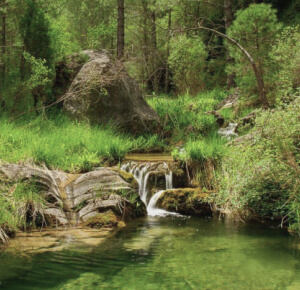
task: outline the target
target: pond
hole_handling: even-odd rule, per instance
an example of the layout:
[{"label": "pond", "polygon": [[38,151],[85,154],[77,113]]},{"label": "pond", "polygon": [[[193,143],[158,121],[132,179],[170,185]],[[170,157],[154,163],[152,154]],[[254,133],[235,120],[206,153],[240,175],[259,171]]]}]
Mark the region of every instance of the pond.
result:
[{"label": "pond", "polygon": [[299,241],[280,229],[270,229],[257,225],[251,225],[239,224],[215,218],[188,218],[170,216],[172,217],[149,217],[133,221],[128,226],[109,238],[103,244],[92,246],[82,245],[58,251],[27,255],[6,253],[2,253],[0,257],[0,289],[300,289],[300,247]]}]

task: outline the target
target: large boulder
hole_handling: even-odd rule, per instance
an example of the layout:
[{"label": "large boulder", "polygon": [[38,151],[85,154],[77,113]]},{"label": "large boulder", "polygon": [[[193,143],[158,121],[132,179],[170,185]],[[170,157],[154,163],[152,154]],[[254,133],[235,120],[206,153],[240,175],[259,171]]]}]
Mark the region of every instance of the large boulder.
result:
[{"label": "large boulder", "polygon": [[89,59],[82,67],[72,83],[67,93],[64,97],[64,107],[66,111],[79,120],[87,120],[91,123],[101,125],[111,123],[128,132],[135,133],[141,133],[154,131],[158,126],[159,122],[159,118],[156,112],[148,105],[144,99],[137,83],[129,76],[121,62],[112,60],[108,53],[104,51],[90,51],[82,51]]}]

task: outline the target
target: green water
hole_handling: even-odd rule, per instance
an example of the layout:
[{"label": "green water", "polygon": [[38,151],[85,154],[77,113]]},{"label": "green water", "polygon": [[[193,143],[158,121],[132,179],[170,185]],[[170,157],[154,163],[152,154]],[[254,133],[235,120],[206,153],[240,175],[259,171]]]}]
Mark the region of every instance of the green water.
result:
[{"label": "green water", "polygon": [[205,219],[168,217],[166,218],[148,218],[135,221],[99,246],[95,247],[77,247],[76,249],[25,256],[17,254],[0,254],[0,289],[300,289],[300,252],[299,241],[279,229],[267,229],[257,225],[236,224],[216,219]]}]

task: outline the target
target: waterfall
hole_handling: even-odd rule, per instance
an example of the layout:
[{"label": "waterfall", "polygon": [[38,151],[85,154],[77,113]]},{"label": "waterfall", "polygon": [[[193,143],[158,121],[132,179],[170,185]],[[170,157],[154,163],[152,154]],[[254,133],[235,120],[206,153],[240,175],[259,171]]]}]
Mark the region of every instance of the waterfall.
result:
[{"label": "waterfall", "polygon": [[[157,208],[156,205],[159,198],[164,191],[164,190],[159,191],[153,195],[148,204],[147,199],[148,195],[147,186],[149,177],[151,173],[156,171],[153,168],[158,164],[152,163],[147,163],[129,162],[121,165],[121,170],[129,172],[133,174],[138,183],[139,187],[139,194],[141,199],[147,207],[147,211],[149,216],[159,216],[172,215],[176,215],[176,213],[167,212],[167,211]],[[173,172],[171,171],[166,163],[162,163],[165,171],[166,189],[173,189]]]}]

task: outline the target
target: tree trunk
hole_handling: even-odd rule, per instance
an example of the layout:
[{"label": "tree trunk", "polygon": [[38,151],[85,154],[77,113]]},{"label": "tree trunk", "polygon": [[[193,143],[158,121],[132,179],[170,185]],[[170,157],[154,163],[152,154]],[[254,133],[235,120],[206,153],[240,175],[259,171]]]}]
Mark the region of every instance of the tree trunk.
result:
[{"label": "tree trunk", "polygon": [[263,75],[252,57],[247,50],[242,47],[237,41],[226,35],[214,29],[209,28],[200,26],[197,28],[213,32],[226,39],[231,43],[239,48],[241,51],[247,58],[251,64],[252,67],[255,74],[256,79],[258,87],[260,100],[261,104],[266,108],[269,107],[269,103],[267,99],[266,94],[264,83]]},{"label": "tree trunk", "polygon": [[167,94],[169,91],[169,62],[168,64],[170,53],[170,35],[172,20],[172,11],[170,8],[168,14],[169,15],[168,20],[168,24],[167,41],[167,52],[166,67],[165,84],[165,93]]},{"label": "tree trunk", "polygon": [[[2,23],[1,28],[1,51],[2,55],[0,67],[1,67],[0,72],[1,88],[5,88],[6,70],[5,58],[6,52],[6,14],[4,11],[1,16]],[[2,0],[1,3],[0,8],[5,9],[6,5],[6,0]]]},{"label": "tree trunk", "polygon": [[122,59],[124,57],[125,43],[125,11],[124,0],[118,0],[118,18],[117,37],[117,57],[118,59]]},{"label": "tree trunk", "polygon": [[[232,5],[232,0],[224,0],[224,8],[225,24],[226,32],[232,24],[234,17]],[[236,86],[235,79],[235,74],[233,73],[227,75],[227,89],[229,89]],[[227,65],[230,65],[234,63],[234,60],[230,55],[228,48],[226,52],[227,58]]]},{"label": "tree trunk", "polygon": [[[157,42],[156,23],[156,12],[154,11],[152,11],[150,16],[151,18],[151,45],[152,67],[152,75],[151,80],[152,78],[152,84],[154,92],[157,93],[159,92],[159,73],[157,65]],[[155,5],[155,0],[154,3]]]}]

